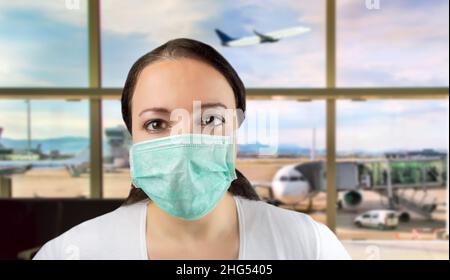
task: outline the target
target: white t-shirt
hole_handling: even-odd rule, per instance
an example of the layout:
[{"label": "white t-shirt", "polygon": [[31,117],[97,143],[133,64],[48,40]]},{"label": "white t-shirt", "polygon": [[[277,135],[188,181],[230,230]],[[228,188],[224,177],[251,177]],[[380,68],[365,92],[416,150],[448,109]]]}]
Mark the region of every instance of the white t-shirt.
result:
[{"label": "white t-shirt", "polygon": [[[233,196],[236,202],[239,222],[240,246],[238,259],[351,259],[341,243],[327,226],[313,220],[309,215],[273,206],[263,201],[254,201],[238,196]],[[35,260],[50,259],[147,259],[146,230],[146,219],[148,199],[128,206],[122,206],[113,211],[82,223],[46,243],[39,251],[34,258]]]}]

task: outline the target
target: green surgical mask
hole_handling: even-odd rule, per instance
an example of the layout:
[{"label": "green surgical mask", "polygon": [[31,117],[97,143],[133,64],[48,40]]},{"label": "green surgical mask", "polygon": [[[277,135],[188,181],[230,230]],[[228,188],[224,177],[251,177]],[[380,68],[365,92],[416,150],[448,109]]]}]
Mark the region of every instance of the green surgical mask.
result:
[{"label": "green surgical mask", "polygon": [[223,196],[236,176],[234,159],[235,145],[234,136],[218,136],[202,134],[182,134],[144,141],[134,144],[130,149],[130,168],[132,181],[134,186],[143,190],[152,201],[159,207],[170,215],[187,220],[194,220],[199,219],[211,211]]}]

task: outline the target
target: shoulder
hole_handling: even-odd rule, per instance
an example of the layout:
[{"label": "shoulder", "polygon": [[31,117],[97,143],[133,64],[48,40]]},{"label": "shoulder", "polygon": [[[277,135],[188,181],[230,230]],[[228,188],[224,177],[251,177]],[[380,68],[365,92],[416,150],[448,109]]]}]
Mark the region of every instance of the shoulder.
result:
[{"label": "shoulder", "polygon": [[[121,245],[126,238],[130,238],[130,233],[134,231],[137,234],[142,207],[145,206],[144,202],[139,202],[132,205],[126,206],[122,206],[113,211],[86,221],[74,227],[44,244],[33,259],[37,260],[44,259],[88,259],[93,258],[100,259],[105,257],[102,252],[108,252],[109,257],[114,256],[114,250],[119,250]],[[113,243],[114,247],[110,247]]]},{"label": "shoulder", "polygon": [[277,250],[282,254],[281,258],[298,259],[350,259],[349,255],[334,233],[325,225],[312,219],[309,215],[295,211],[286,209],[269,204],[263,201],[254,201],[239,197],[239,201],[242,206],[244,212],[246,227],[246,231],[262,232],[269,236],[272,240],[265,240],[273,243]]}]

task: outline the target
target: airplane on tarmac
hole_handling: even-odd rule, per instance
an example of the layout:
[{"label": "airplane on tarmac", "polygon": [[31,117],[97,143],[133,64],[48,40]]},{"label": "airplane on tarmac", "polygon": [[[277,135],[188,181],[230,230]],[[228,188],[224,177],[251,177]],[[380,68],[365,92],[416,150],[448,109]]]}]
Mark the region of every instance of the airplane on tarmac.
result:
[{"label": "airplane on tarmac", "polygon": [[85,172],[89,166],[89,150],[85,150],[72,158],[65,159],[59,160],[0,160],[0,175],[8,175],[19,174],[24,173],[32,169],[42,169],[65,168],[69,172],[71,176],[76,177]]},{"label": "airplane on tarmac", "polygon": [[[435,201],[426,201],[428,189],[445,188],[447,183],[447,155],[437,156],[408,156],[401,158],[365,159],[336,162],[336,188],[338,192],[343,192],[343,199],[338,201],[337,207],[355,208],[363,202],[363,191],[373,191],[388,199],[388,207],[392,209],[407,209],[429,218],[437,206]],[[312,200],[319,192],[326,192],[326,169],[325,162],[316,160],[308,162],[283,166],[274,175],[272,181],[265,182],[261,181],[252,181],[251,184],[256,188],[263,188],[268,189],[269,196],[267,201],[275,205],[295,205],[306,200],[308,204],[306,212],[312,209]],[[404,191],[408,189],[414,189],[414,196],[418,192],[423,192],[422,198],[418,200],[413,197],[405,196]]]}]

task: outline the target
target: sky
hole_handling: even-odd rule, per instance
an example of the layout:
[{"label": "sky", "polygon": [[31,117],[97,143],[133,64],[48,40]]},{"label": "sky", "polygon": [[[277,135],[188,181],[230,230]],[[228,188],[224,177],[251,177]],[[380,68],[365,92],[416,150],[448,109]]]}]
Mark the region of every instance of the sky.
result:
[{"label": "sky", "polygon": [[[247,87],[325,87],[325,1],[266,0],[196,1],[173,0],[167,1],[140,0],[102,0],[102,49],[103,87],[121,87],[131,65],[138,57],[173,38],[186,37],[197,39],[210,44],[226,57],[235,68]],[[449,86],[448,29],[448,0],[419,1],[415,0],[380,0],[380,10],[367,9],[363,0],[339,0],[337,7],[337,85],[344,87]],[[46,0],[40,1],[22,0],[14,1],[0,0],[0,87],[86,87],[88,83],[87,60],[86,1]],[[362,102],[342,101],[338,102],[337,137],[338,150],[363,149],[373,151],[396,149],[446,148],[448,141],[448,100],[422,101],[376,101]],[[259,112],[275,110],[279,120],[279,143],[311,146],[312,130],[316,128],[318,149],[325,147],[325,106],[323,101],[307,102],[281,101],[249,101],[249,120]],[[32,101],[32,137],[45,138],[68,136],[88,137],[88,103],[84,101],[77,102],[55,101]],[[253,28],[262,33],[300,25],[310,27],[312,32],[282,40],[274,44],[265,44],[240,48],[228,48],[221,46],[213,28],[218,28],[233,37],[252,35]],[[26,137],[25,102],[21,100],[7,101],[0,99],[0,126],[4,127],[4,138],[22,138]],[[104,127],[122,125],[119,101],[105,101],[104,106]]]}]

